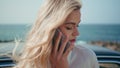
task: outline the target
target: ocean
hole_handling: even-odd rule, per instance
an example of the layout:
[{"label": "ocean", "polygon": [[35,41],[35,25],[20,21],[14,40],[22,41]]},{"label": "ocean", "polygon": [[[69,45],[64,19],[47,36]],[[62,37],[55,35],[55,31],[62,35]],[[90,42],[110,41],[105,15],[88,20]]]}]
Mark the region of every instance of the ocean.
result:
[{"label": "ocean", "polygon": [[[80,34],[77,38],[77,41],[111,41],[120,42],[120,24],[82,24],[78,27]],[[9,25],[8,24],[6,25],[0,25],[0,42],[9,42],[15,40],[15,38],[23,40],[25,39],[26,35],[28,32],[30,28],[30,26],[26,25],[14,25],[16,24],[12,25],[13,24]]]}]

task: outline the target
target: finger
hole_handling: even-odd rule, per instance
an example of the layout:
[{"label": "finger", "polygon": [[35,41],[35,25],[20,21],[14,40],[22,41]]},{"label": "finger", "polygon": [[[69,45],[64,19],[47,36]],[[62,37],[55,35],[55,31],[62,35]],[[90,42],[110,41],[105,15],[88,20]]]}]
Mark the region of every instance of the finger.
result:
[{"label": "finger", "polygon": [[58,50],[59,42],[61,38],[62,34],[60,31],[58,34],[58,37],[55,42],[54,49],[53,50],[54,54],[56,54]]},{"label": "finger", "polygon": [[62,55],[65,49],[66,45],[68,41],[68,37],[63,37],[62,42],[60,46],[59,53],[58,51],[59,55],[59,56],[63,56]]},{"label": "finger", "polygon": [[65,52],[63,56],[66,56],[67,57],[70,52],[74,47],[74,44],[72,42]]},{"label": "finger", "polygon": [[55,68],[55,65],[53,64],[55,64],[54,61],[53,57],[51,56],[49,57],[51,64],[52,68]]}]

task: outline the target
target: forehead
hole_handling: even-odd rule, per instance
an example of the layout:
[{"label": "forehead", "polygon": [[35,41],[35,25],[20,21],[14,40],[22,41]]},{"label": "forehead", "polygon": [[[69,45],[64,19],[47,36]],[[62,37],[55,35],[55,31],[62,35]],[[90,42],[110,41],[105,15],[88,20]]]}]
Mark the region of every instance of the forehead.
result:
[{"label": "forehead", "polygon": [[78,24],[79,23],[81,19],[81,15],[80,10],[75,10],[71,12],[70,15],[69,14],[66,20],[66,23],[70,22]]}]

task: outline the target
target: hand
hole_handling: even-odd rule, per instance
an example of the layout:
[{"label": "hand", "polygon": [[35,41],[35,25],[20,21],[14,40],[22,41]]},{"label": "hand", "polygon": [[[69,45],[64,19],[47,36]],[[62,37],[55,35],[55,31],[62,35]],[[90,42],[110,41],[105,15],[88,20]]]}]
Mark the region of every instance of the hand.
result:
[{"label": "hand", "polygon": [[63,43],[62,43],[60,48],[58,52],[58,48],[59,44],[62,34],[63,33],[59,32],[58,36],[57,40],[56,38],[55,47],[54,45],[51,53],[50,60],[52,67],[53,68],[69,68],[68,60],[67,59],[68,55],[73,48],[74,47],[73,44],[69,44],[71,45],[66,49],[65,53],[64,50],[66,45],[68,41],[68,38],[67,37],[65,38]]}]

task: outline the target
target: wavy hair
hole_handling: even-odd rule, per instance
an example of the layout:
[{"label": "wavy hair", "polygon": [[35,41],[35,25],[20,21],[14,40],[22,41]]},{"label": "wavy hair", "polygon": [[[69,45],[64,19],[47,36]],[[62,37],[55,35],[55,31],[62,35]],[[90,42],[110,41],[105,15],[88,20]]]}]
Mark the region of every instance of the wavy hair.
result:
[{"label": "wavy hair", "polygon": [[49,61],[49,57],[51,53],[52,47],[52,39],[56,29],[65,22],[66,19],[70,13],[74,10],[79,10],[81,8],[81,4],[80,0],[45,0],[42,4],[40,8],[40,9],[37,20],[36,21],[33,25],[29,33],[25,42],[24,48],[21,55],[20,54],[18,62],[14,68],[51,68],[51,65]]}]

